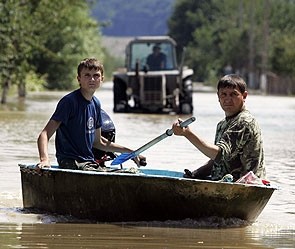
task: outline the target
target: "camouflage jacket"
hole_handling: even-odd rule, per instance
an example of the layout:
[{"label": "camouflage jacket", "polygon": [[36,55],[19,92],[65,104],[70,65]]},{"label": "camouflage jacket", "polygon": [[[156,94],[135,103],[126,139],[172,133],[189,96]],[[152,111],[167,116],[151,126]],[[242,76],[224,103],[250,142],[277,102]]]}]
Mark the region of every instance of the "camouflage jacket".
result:
[{"label": "camouflage jacket", "polygon": [[215,159],[212,171],[212,180],[218,180],[227,174],[232,174],[235,181],[250,171],[254,172],[256,176],[264,179],[265,175],[263,145],[260,127],[255,119],[248,110],[244,109],[234,117],[227,117],[218,123],[217,126],[215,138],[215,143],[221,150]]}]

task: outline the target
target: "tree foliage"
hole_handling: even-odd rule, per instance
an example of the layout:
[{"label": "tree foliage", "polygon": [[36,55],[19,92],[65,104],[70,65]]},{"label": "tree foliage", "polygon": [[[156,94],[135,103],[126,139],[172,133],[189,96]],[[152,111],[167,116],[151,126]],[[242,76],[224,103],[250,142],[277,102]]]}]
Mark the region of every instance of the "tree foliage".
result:
[{"label": "tree foliage", "polygon": [[36,19],[42,18],[43,20],[37,31],[43,42],[37,51],[34,55],[32,62],[35,66],[40,74],[48,74],[47,82],[48,80],[47,88],[52,89],[69,89],[75,81],[77,63],[85,57],[92,56],[103,59],[103,55],[100,43],[100,37],[97,23],[89,17],[89,9],[86,1],[76,0],[46,0],[42,0],[36,7]]},{"label": "tree foliage", "polygon": [[7,93],[7,89],[13,84],[17,85],[20,90],[20,95],[25,95],[25,79],[35,77],[26,77],[27,74],[34,74],[41,79],[46,79],[46,83],[45,87],[49,89],[68,89],[72,88],[75,82],[76,70],[77,65],[80,60],[86,57],[93,56],[103,60],[104,56],[100,40],[101,38],[97,21],[90,17],[90,8],[89,3],[85,0],[0,0],[0,51],[1,55],[0,64],[0,79],[2,90],[2,102],[5,102],[5,98]]},{"label": "tree foliage", "polygon": [[272,18],[271,21],[271,25],[272,29],[270,34],[272,43],[272,49],[270,54],[270,58],[272,69],[275,73],[282,74],[295,78],[295,48],[294,50],[295,38],[294,34],[295,32],[295,0],[290,0],[288,1],[274,1],[272,10],[271,14]]},{"label": "tree foliage", "polygon": [[175,40],[177,40],[178,45],[185,47],[193,40],[193,32],[197,29],[206,25],[211,22],[214,17],[215,9],[210,7],[214,7],[212,4],[212,0],[200,0],[196,1],[186,0],[179,0],[175,2],[175,3],[172,15],[168,21],[169,32],[168,34],[174,37]]},{"label": "tree foliage", "polygon": [[6,94],[11,84],[16,83],[22,88],[24,84],[22,75],[23,76],[27,70],[30,70],[30,66],[28,60],[31,54],[32,48],[31,44],[34,43],[34,38],[32,35],[32,24],[26,19],[26,15],[28,12],[28,6],[19,0],[18,4],[13,0],[2,0],[0,3],[0,19],[1,23],[0,30],[0,54],[1,52],[0,65],[1,70],[0,73],[1,86],[3,90],[1,101],[3,104],[6,100]]},{"label": "tree foliage", "polygon": [[[210,81],[224,73],[224,68],[230,64],[234,72],[238,72],[250,78],[250,72],[256,80],[262,72],[269,71],[295,79],[294,33],[295,29],[295,0],[200,0],[196,1],[188,0],[154,0],[146,2],[137,1],[135,5],[133,1],[124,4],[121,10],[113,8],[113,15],[121,20],[125,27],[130,28],[124,21],[127,13],[139,13],[139,16],[154,19],[158,18],[165,6],[169,6],[175,1],[172,14],[168,22],[169,30],[168,34],[174,38],[180,46],[187,47],[187,63],[193,67],[197,80]],[[102,49],[99,23],[91,16],[103,1],[79,0],[0,0],[0,86],[2,90],[1,102],[5,103],[7,92],[11,85],[16,85],[20,96],[25,96],[27,81],[36,81],[39,90],[41,81],[47,89],[71,89],[76,83],[75,77],[77,63],[85,57],[94,56],[104,61],[106,52]],[[119,1],[113,0],[104,1],[109,8]],[[128,20],[137,20],[134,14]],[[166,22],[166,17],[162,17],[162,24]],[[30,82],[30,88],[34,89],[34,83]],[[255,81],[252,87],[258,87]],[[108,59],[107,63],[112,64]]]},{"label": "tree foliage", "polygon": [[[205,81],[214,77],[218,77],[224,73],[224,68],[228,65],[232,66],[233,72],[237,72],[248,78],[248,73],[253,73],[257,79],[261,73],[265,71],[270,71],[280,74],[287,74],[293,77],[295,76],[294,58],[294,44],[295,14],[295,0],[290,0],[286,1],[278,0],[217,0],[201,1],[177,0],[172,14],[168,23],[171,36],[176,39],[177,43],[187,47],[188,54],[187,61],[194,69],[198,80]],[[254,82],[253,87],[257,87],[257,83]]]}]

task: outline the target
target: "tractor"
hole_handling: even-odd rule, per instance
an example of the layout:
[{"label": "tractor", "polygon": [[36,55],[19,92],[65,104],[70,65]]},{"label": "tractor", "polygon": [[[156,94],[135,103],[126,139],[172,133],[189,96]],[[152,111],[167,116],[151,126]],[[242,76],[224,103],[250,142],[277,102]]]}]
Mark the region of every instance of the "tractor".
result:
[{"label": "tractor", "polygon": [[183,65],[184,57],[184,51],[180,57],[180,64],[177,60],[176,43],[171,37],[165,36],[146,36],[144,37],[138,37],[130,41],[126,48],[125,67],[114,72],[113,77],[113,97],[114,102],[113,111],[116,113],[128,113],[132,112],[139,113],[164,113],[193,114],[192,82],[193,70]]}]

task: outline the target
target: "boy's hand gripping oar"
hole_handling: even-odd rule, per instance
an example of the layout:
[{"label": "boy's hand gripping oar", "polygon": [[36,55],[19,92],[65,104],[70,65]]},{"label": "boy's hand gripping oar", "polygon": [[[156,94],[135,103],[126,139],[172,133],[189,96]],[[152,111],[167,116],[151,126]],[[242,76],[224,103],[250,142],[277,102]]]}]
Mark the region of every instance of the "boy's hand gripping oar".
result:
[{"label": "boy's hand gripping oar", "polygon": [[[112,161],[111,165],[116,165],[121,164],[124,162],[137,156],[141,153],[149,148],[162,140],[167,137],[172,135],[173,134],[173,130],[172,129],[168,129],[166,132],[154,139],[149,142],[136,150],[130,153],[123,153],[117,157]],[[186,127],[190,124],[196,120],[195,116],[190,118],[180,123],[181,128],[182,127]]]}]

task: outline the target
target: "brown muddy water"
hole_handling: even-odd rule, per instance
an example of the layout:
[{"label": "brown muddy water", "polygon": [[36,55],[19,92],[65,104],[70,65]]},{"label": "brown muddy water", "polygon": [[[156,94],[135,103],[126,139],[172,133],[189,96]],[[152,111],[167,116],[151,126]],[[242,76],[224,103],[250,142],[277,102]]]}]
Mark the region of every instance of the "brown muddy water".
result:
[{"label": "brown muddy water", "polygon": [[[39,213],[30,213],[22,209],[22,200],[19,163],[38,163],[38,156],[36,142],[36,138],[54,110],[58,100],[63,96],[66,92],[38,93],[29,94],[26,100],[0,107],[0,221],[0,248],[114,248],[124,249],[139,248],[225,248],[295,248],[295,126],[295,97],[284,97],[249,95],[246,101],[247,106],[259,121],[263,134],[268,179],[280,188],[273,195],[265,208],[254,224],[246,225],[241,221],[232,219],[226,220],[211,218],[200,220],[192,220],[157,222],[109,223],[95,223],[58,215]],[[96,96],[101,100],[103,109],[109,114],[116,126],[116,141],[132,148],[136,149],[164,132],[177,119],[177,115],[116,114],[112,113],[112,97],[111,84],[106,83],[101,89],[97,91]],[[173,136],[162,141],[143,153],[147,157],[148,163],[147,167],[182,171],[184,168],[195,169],[208,159],[204,156],[183,138]],[[213,141],[216,123],[224,116],[220,108],[215,93],[194,93],[194,115],[198,120],[190,126],[207,140]],[[55,163],[53,138],[49,146],[49,151],[52,163]],[[125,166],[134,166],[133,162],[127,162]]]}]

